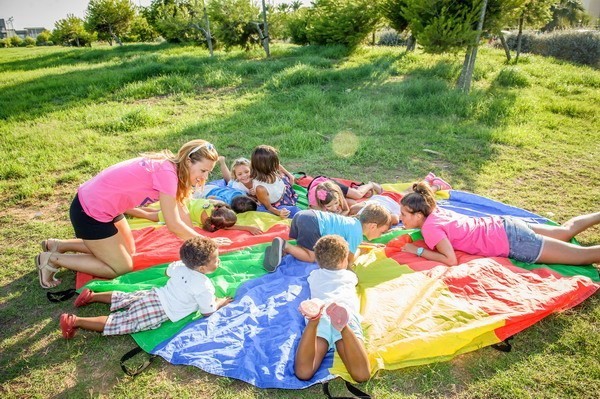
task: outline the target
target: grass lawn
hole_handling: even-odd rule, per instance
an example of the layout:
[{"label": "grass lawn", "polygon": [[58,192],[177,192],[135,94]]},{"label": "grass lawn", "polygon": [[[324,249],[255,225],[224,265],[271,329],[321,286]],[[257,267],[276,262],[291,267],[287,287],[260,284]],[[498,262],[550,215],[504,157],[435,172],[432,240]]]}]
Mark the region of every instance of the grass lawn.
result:
[{"label": "grass lawn", "polygon": [[[432,56],[418,52],[409,54],[398,48],[366,47],[349,56],[340,48],[273,45],[271,59],[265,60],[261,51],[218,53],[212,59],[203,48],[159,44],[77,49],[51,47],[0,49],[0,235],[3,244],[0,259],[5,271],[0,277],[0,396],[4,398],[45,397],[87,397],[313,398],[321,396],[320,385],[300,391],[261,390],[240,381],[213,376],[193,367],[173,366],[160,359],[136,379],[123,375],[118,359],[135,345],[129,336],[105,338],[95,333],[81,331],[73,341],[62,340],[57,316],[73,309],[70,302],[50,304],[39,286],[32,259],[40,251],[39,242],[48,237],[68,238],[73,235],[67,211],[77,186],[107,166],[142,152],[167,148],[175,151],[192,137],[211,140],[228,160],[249,154],[258,143],[276,146],[287,170],[381,182],[412,181],[433,171],[458,188],[498,200],[562,222],[576,215],[600,210],[600,71],[538,56],[524,56],[518,65],[506,65],[502,51],[483,47],[478,56],[472,92],[467,96],[452,89],[462,63],[461,55]],[[515,337],[511,354],[484,348],[443,363],[381,372],[362,387],[378,398],[597,398],[600,376],[600,302],[597,294],[574,309],[549,317]],[[583,245],[600,245],[600,228],[593,228],[577,237]],[[89,316],[107,312],[106,306],[94,305],[77,312]],[[62,271],[63,289],[74,286],[74,273]],[[331,383],[335,395],[343,392],[340,380]]]}]

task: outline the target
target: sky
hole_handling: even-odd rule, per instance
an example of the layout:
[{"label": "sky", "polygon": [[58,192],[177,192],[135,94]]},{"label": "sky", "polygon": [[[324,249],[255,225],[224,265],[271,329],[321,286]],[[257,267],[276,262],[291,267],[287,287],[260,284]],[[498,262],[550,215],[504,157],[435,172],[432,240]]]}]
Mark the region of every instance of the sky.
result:
[{"label": "sky", "polygon": [[[73,14],[78,17],[84,18],[89,0],[0,0],[0,18],[7,20],[13,16],[13,25],[14,29],[22,29],[32,27],[43,27],[49,30],[53,30],[56,21],[66,18],[68,14]],[[134,5],[146,6],[150,5],[152,0],[131,0]]]}]

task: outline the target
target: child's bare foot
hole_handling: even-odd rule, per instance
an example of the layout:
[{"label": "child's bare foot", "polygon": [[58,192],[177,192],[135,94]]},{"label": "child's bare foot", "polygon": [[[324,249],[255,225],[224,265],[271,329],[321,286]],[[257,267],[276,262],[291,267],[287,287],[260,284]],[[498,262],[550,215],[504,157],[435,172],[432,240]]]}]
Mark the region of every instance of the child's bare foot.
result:
[{"label": "child's bare foot", "polygon": [[34,261],[38,272],[38,277],[40,286],[45,289],[53,288],[61,284],[61,280],[55,278],[55,274],[59,270],[50,263],[50,259],[53,253],[50,252],[43,252],[35,257]]},{"label": "child's bare foot", "polygon": [[383,190],[381,186],[381,185],[375,182],[368,182],[372,185],[374,194],[380,194],[384,191]]}]

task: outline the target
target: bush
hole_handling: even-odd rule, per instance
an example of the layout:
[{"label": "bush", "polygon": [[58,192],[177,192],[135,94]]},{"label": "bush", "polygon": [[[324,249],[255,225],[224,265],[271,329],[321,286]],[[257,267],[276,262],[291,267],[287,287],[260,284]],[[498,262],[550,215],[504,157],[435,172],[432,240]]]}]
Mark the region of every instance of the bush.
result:
[{"label": "bush", "polygon": [[44,29],[36,38],[36,44],[39,46],[47,45],[48,41],[50,40],[51,34],[49,31],[45,30]]},{"label": "bush", "polygon": [[377,4],[371,0],[315,0],[308,26],[308,38],[311,44],[319,44],[323,45],[332,44],[339,44],[344,45],[351,49],[360,44],[375,27],[380,17]]},{"label": "bush", "polygon": [[393,29],[386,29],[380,33],[379,39],[377,43],[378,45],[387,46],[397,46],[406,45],[405,41],[397,31]]},{"label": "bush", "polygon": [[226,50],[235,46],[239,46],[245,49],[249,49],[254,44],[258,44],[258,32],[253,23],[260,20],[260,10],[248,0],[212,0],[208,5],[208,12],[211,23],[211,32]]},{"label": "bush", "polygon": [[[595,31],[585,31],[571,30],[569,31],[555,31],[551,33],[543,34],[536,34],[532,32],[523,32],[522,39],[521,52],[526,53],[532,53],[544,56],[551,56],[576,63],[588,65],[600,68],[600,33]],[[512,33],[506,37],[508,46],[512,50],[516,50],[517,40],[517,33]]]},{"label": "bush", "polygon": [[516,67],[507,67],[500,72],[496,78],[494,83],[499,86],[506,87],[529,87],[530,83],[528,77],[523,71]]},{"label": "bush", "polygon": [[18,47],[22,45],[23,41],[20,37],[16,36],[11,36],[13,37],[8,38],[10,45],[10,46],[14,47]]},{"label": "bush", "polygon": [[308,33],[308,26],[310,15],[309,9],[305,8],[301,8],[289,15],[287,22],[287,28],[290,39],[292,43],[300,45],[304,45],[309,44]]},{"label": "bush", "polygon": [[0,39],[0,48],[3,48],[10,47],[10,42],[6,39]]},{"label": "bush", "polygon": [[36,40],[33,38],[29,36],[28,36],[23,40],[23,44],[22,45],[27,47],[31,47],[36,45]]}]

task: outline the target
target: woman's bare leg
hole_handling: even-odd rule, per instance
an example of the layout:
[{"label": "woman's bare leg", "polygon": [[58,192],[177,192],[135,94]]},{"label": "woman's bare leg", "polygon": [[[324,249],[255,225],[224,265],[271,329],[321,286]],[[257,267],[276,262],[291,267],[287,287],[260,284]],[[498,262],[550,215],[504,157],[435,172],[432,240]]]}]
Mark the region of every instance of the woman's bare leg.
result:
[{"label": "woman's bare leg", "polygon": [[[124,274],[133,270],[133,259],[127,248],[127,241],[123,233],[119,232],[115,235],[106,239],[96,240],[83,240],[84,243],[91,253],[87,254],[82,253],[78,254],[65,254],[55,253],[51,254],[49,264],[55,267],[63,267],[75,271],[85,272],[99,277],[112,278]],[[45,281],[51,279],[51,275],[43,276]]]},{"label": "woman's bare leg", "polygon": [[532,230],[537,233],[544,236],[553,238],[562,241],[569,241],[579,233],[599,223],[600,223],[600,212],[596,213],[578,216],[571,219],[559,226],[541,225],[531,225]]},{"label": "woman's bare leg", "polygon": [[562,264],[571,265],[586,265],[594,263],[600,263],[600,245],[589,247],[583,247],[556,239],[549,237],[544,237],[544,242],[541,255],[536,263]]}]

